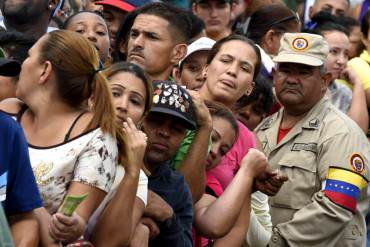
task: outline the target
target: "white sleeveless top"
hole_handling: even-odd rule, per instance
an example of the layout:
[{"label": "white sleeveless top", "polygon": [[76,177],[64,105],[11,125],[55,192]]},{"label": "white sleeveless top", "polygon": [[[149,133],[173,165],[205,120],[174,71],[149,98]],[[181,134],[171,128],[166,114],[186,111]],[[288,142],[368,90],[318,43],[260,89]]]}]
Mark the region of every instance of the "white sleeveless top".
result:
[{"label": "white sleeveless top", "polygon": [[95,187],[108,193],[109,192],[115,177],[118,154],[118,150],[116,141],[110,134],[104,134],[99,127],[91,131],[84,133],[61,144],[49,147],[37,147],[29,144],[29,150],[31,163],[41,196],[43,200],[44,206],[50,214],[56,213],[67,193],[71,181],[77,182]]}]

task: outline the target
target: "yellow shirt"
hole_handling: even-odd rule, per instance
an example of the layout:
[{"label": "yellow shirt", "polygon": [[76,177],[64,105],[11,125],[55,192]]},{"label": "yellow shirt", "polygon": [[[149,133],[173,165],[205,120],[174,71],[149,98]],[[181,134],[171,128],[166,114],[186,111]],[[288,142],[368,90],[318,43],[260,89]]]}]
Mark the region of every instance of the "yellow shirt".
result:
[{"label": "yellow shirt", "polygon": [[[357,74],[362,82],[364,90],[366,90],[370,88],[370,56],[369,54],[365,49],[360,56],[361,57],[356,57],[350,60],[348,63],[354,70]],[[346,85],[352,89],[352,85],[351,85],[345,81],[341,80],[335,80],[338,82]]]}]

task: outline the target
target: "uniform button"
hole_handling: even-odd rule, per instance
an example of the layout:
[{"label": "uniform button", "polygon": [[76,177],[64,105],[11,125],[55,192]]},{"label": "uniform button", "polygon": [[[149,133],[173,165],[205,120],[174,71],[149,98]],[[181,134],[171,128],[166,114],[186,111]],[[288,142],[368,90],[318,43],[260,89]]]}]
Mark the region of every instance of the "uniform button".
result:
[{"label": "uniform button", "polygon": [[352,235],[355,236],[356,234],[356,230],[354,228],[352,231]]},{"label": "uniform button", "polygon": [[278,241],[278,237],[277,236],[273,236],[272,239],[272,241],[276,243]]},{"label": "uniform button", "polygon": [[322,193],[318,193],[317,196],[319,199],[323,199],[323,194]]}]

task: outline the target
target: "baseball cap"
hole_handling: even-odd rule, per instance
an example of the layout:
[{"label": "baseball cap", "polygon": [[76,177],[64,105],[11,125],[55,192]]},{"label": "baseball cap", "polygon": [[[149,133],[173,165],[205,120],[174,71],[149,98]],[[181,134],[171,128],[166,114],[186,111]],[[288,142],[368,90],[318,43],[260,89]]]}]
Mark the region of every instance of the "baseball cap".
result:
[{"label": "baseball cap", "polygon": [[179,66],[181,67],[181,64],[191,55],[196,52],[201,51],[207,51],[211,50],[211,49],[216,42],[213,40],[209,38],[205,37],[201,37],[192,43],[187,47],[187,53],[185,57],[179,62]]},{"label": "baseball cap", "polygon": [[19,75],[21,69],[21,65],[17,61],[9,59],[1,58],[0,59],[0,76],[13,77]]},{"label": "baseball cap", "polygon": [[150,112],[154,112],[163,113],[173,116],[183,121],[183,122],[187,127],[188,129],[192,130],[196,129],[195,117],[193,104],[192,99],[186,89],[172,81],[160,80],[154,80],[153,83],[153,104]]},{"label": "baseball cap", "polygon": [[214,1],[222,2],[227,3],[231,3],[231,0],[194,0],[194,3],[198,3],[197,4],[205,2]]},{"label": "baseball cap", "polygon": [[125,1],[121,0],[101,0],[103,1],[99,1],[95,2],[95,4],[100,5],[108,5],[119,9],[123,11],[130,12],[134,10],[135,8],[134,6],[130,4]]},{"label": "baseball cap", "polygon": [[154,0],[124,0],[128,3],[135,7],[139,7],[148,3],[157,2]]},{"label": "baseball cap", "polygon": [[328,43],[324,39],[321,35],[312,34],[306,33],[285,33],[280,41],[280,48],[277,56],[273,58],[273,61],[279,63],[284,63],[282,62],[305,64],[311,66],[319,66],[323,65],[326,59],[329,49]]}]

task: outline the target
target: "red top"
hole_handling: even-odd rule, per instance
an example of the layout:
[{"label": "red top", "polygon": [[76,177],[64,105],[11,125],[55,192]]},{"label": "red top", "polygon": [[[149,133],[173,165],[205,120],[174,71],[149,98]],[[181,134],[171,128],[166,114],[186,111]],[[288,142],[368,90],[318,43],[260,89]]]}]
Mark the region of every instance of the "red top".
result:
[{"label": "red top", "polygon": [[277,144],[285,137],[292,128],[288,128],[284,129],[283,128],[279,128],[278,136],[277,140]]}]

